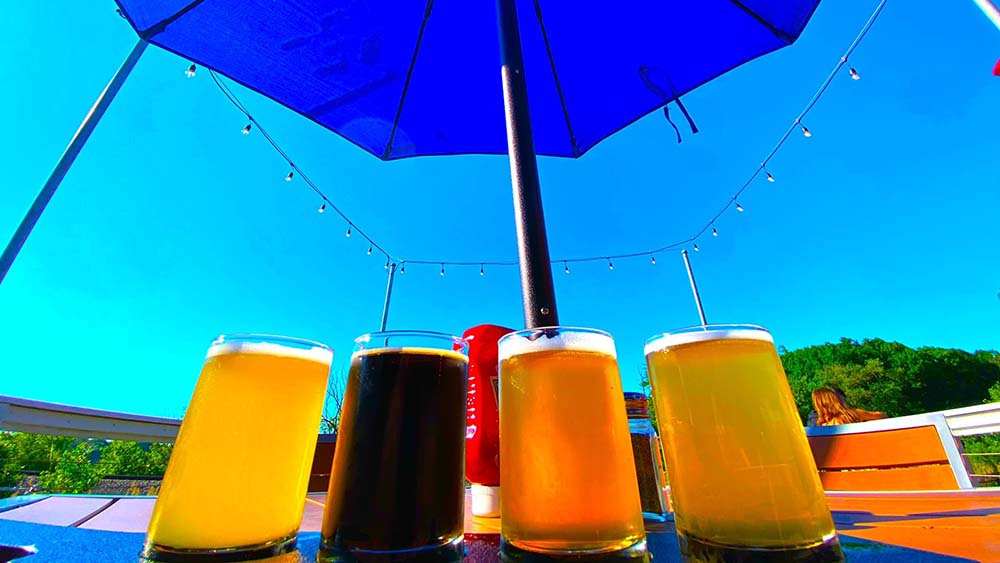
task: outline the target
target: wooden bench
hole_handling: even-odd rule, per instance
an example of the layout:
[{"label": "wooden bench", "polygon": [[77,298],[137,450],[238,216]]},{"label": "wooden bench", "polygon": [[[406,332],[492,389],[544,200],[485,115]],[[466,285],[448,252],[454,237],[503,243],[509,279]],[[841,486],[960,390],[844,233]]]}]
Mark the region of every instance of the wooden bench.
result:
[{"label": "wooden bench", "polygon": [[972,489],[974,485],[964,462],[960,443],[953,437],[946,419],[940,414],[923,414],[845,425],[806,428],[806,432],[824,489],[830,491],[858,491],[947,490]]}]

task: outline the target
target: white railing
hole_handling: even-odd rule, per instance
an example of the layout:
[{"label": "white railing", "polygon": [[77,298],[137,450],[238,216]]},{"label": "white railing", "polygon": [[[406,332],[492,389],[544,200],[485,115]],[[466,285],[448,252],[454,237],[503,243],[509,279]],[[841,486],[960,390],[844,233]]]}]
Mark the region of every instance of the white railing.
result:
[{"label": "white railing", "polygon": [[940,414],[945,417],[954,436],[961,437],[1000,433],[1000,402],[939,411],[933,414]]},{"label": "white railing", "polygon": [[182,420],[107,411],[18,398],[0,395],[0,429],[5,430],[85,438],[130,440],[140,442],[174,442]]}]

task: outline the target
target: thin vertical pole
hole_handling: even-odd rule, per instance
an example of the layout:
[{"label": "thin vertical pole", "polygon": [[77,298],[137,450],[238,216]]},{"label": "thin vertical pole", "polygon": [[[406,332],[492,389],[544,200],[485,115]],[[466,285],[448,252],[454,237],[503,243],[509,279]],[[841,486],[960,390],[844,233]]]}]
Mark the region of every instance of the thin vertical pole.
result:
[{"label": "thin vertical pole", "polygon": [[515,0],[497,0],[498,26],[501,57],[501,68],[508,144],[515,214],[524,315],[526,328],[558,325],[558,320],[550,260],[545,227],[536,157],[534,150],[522,53]]},{"label": "thin vertical pole", "polygon": [[36,223],[91,134],[134,67],[148,44],[144,39],[140,38],[118,70],[112,78],[87,115],[57,163],[55,167],[7,246],[0,258],[0,282],[1,284]]},{"label": "thin vertical pole", "polygon": [[380,327],[380,332],[384,332],[386,330],[391,296],[397,263],[394,262],[390,264],[386,291],[382,315]]},{"label": "thin vertical pole", "polygon": [[696,304],[702,325],[707,326],[706,318],[693,272],[687,250],[682,250],[682,254]]},{"label": "thin vertical pole", "polygon": [[993,0],[974,0],[974,1],[984,13],[993,23],[1000,30],[1000,9]]}]

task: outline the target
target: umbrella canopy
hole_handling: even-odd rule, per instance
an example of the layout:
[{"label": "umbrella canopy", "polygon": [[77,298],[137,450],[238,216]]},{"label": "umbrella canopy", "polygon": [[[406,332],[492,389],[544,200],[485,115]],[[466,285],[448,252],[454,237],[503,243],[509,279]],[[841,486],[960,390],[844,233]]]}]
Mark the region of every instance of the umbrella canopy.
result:
[{"label": "umbrella canopy", "polygon": [[[417,156],[478,153],[506,154],[508,150],[500,76],[496,4],[492,2],[452,0],[117,0],[125,16],[143,39],[221,73],[332,130],[383,160]],[[612,133],[719,75],[757,57],[793,43],[802,31],[819,0],[666,0],[617,3],[584,3],[561,0],[516,0],[535,150],[539,155],[578,157]]]}]

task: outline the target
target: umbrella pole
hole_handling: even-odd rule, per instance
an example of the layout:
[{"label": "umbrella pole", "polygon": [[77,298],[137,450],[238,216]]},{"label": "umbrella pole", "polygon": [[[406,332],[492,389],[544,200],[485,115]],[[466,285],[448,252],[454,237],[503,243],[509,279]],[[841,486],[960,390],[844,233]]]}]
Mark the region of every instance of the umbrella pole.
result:
[{"label": "umbrella pole", "polygon": [[973,0],[998,29],[1000,29],[1000,9],[993,0]]},{"label": "umbrella pole", "polygon": [[386,291],[382,315],[380,327],[380,332],[384,332],[386,330],[388,315],[389,313],[390,301],[397,264],[394,262],[390,264]]},{"label": "umbrella pole", "polygon": [[64,177],[110,104],[135,65],[148,44],[144,39],[140,38],[128,56],[99,97],[85,118],[27,213],[0,258],[0,284],[3,281],[24,243]]},{"label": "umbrella pole", "polygon": [[536,156],[534,150],[522,53],[515,0],[497,0],[498,27],[502,68],[501,66],[509,156],[511,171],[524,314],[526,328],[559,325],[542,204]]},{"label": "umbrella pole", "polygon": [[693,294],[700,318],[702,326],[707,326],[706,316],[705,315],[693,272],[688,255],[687,250],[682,250],[682,254],[691,286]]}]

